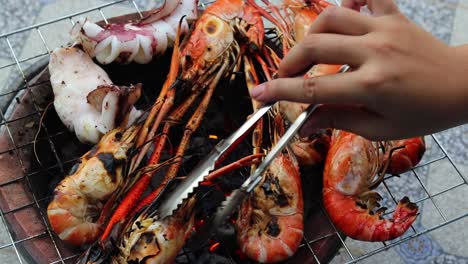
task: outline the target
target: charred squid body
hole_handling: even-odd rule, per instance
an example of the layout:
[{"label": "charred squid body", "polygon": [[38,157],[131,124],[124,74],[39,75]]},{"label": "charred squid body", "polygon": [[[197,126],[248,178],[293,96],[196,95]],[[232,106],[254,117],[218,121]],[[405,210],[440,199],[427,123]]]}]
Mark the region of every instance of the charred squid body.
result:
[{"label": "charred squid body", "polygon": [[54,191],[54,196],[52,200],[49,204],[47,212],[50,224],[55,233],[64,241],[70,244],[78,246],[90,243],[97,239],[101,232],[100,224],[95,221],[100,216],[102,207],[112,193],[118,189],[123,183],[123,171],[127,158],[127,152],[131,147],[137,129],[133,127],[124,132],[121,128],[113,130],[104,136],[99,143],[88,152],[82,156],[80,160],[72,169],[69,176],[68,176],[60,182]]},{"label": "charred squid body", "polygon": [[406,231],[416,219],[418,208],[415,204],[410,202],[406,196],[398,203],[392,219],[382,219],[385,208],[379,208],[379,202],[382,198],[378,193],[371,190],[378,186],[382,179],[382,174],[377,178],[377,173],[381,168],[384,157],[377,144],[357,135],[343,131],[335,130],[332,137],[331,147],[328,153],[324,170],[323,203],[333,223],[348,236],[354,239],[366,241],[383,241],[395,239],[405,233]]},{"label": "charred squid body", "polygon": [[144,64],[149,63],[155,55],[161,54],[165,52],[167,48],[171,46],[175,39],[179,22],[184,15],[185,17],[182,22],[181,33],[187,32],[189,27],[187,20],[192,20],[197,18],[197,0],[165,0],[161,7],[150,12],[150,15],[137,22],[130,22],[123,24],[108,24],[104,28],[84,18],[79,20],[72,29],[72,38],[83,46],[85,51],[92,57],[102,64],[108,64],[115,61],[123,63],[129,63],[133,61],[137,63]]},{"label": "charred squid body", "polygon": [[141,86],[137,85],[134,87],[119,87],[114,85],[104,70],[94,63],[88,55],[78,48],[74,47],[55,49],[51,55],[49,64],[50,78],[54,94],[54,106],[57,113],[60,118],[70,131],[75,132],[79,140],[84,143],[96,144],[102,136],[104,134],[118,126],[129,127],[142,113],[132,106],[139,99],[141,91]]},{"label": "charred squid body", "polygon": [[237,234],[237,239],[241,249],[248,257],[262,263],[278,262],[286,259],[292,256],[296,251],[303,237],[303,213],[304,211],[300,176],[299,169],[289,155],[284,153],[279,155],[272,163],[265,174],[261,184],[255,189],[253,194],[247,201],[242,204],[236,224]]},{"label": "charred squid body", "polygon": [[194,207],[196,202],[196,198],[190,198],[173,216],[159,221],[156,216],[152,217],[146,213],[141,214],[124,233],[119,244],[119,253],[114,258],[112,262],[121,264],[132,263],[158,264],[173,263],[177,255],[181,250],[192,230],[194,223]]}]

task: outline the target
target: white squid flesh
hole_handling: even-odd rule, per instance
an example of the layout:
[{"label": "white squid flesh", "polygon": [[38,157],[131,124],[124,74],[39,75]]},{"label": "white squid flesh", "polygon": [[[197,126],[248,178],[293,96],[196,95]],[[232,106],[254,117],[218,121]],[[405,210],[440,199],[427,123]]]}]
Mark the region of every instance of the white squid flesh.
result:
[{"label": "white squid flesh", "polygon": [[77,138],[83,143],[96,144],[103,135],[112,129],[118,126],[122,126],[129,127],[141,115],[141,111],[137,110],[133,105],[139,98],[141,91],[140,85],[129,87],[119,87],[113,84],[106,72],[92,61],[93,60],[84,52],[81,49],[74,47],[55,49],[51,55],[49,65],[50,79],[54,94],[54,107],[59,117],[69,130],[76,133]]},{"label": "white squid flesh", "polygon": [[91,57],[96,58],[99,63],[104,64],[108,64],[114,62],[127,63],[134,62],[142,64],[149,63],[155,55],[164,53],[168,47],[170,47],[175,39],[179,23],[182,17],[184,17],[181,27],[181,33],[187,32],[189,28],[187,20],[193,20],[197,18],[197,0],[166,0],[161,7],[149,13],[151,14],[137,22],[130,22],[123,24],[108,24],[104,28],[82,17],[74,26],[71,33],[73,40],[82,45],[84,49]]}]

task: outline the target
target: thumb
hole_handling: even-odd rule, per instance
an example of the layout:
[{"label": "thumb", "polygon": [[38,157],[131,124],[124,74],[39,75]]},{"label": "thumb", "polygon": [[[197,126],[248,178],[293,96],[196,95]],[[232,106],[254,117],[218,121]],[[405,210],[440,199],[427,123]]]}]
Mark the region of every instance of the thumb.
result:
[{"label": "thumb", "polygon": [[389,137],[391,132],[386,125],[385,119],[379,115],[359,106],[345,105],[334,105],[330,104],[318,107],[314,113],[309,118],[300,130],[299,133],[301,137],[305,137],[316,132],[317,129],[322,128],[333,128],[348,131],[359,135],[371,140],[384,140]]}]

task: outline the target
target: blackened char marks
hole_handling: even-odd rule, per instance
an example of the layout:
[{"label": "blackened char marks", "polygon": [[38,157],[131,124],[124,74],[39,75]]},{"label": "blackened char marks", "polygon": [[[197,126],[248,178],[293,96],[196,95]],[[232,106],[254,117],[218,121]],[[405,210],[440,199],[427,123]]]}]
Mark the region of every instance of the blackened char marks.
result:
[{"label": "blackened char marks", "polygon": [[116,180],[116,168],[121,162],[120,160],[116,160],[113,155],[114,154],[108,153],[99,153],[97,156],[97,157],[102,163],[104,167],[111,177],[113,182],[117,181]]},{"label": "blackened char marks", "polygon": [[283,189],[280,184],[278,177],[275,177],[272,173],[268,172],[267,172],[265,181],[264,182],[261,186],[262,189],[265,195],[265,196],[270,197],[274,200],[277,205],[281,207],[284,207],[289,205],[289,199],[288,195],[286,195]]},{"label": "blackened char marks", "polygon": [[267,227],[266,233],[271,236],[276,237],[280,234],[281,230],[277,222],[277,218],[275,217],[273,217],[268,224]]}]

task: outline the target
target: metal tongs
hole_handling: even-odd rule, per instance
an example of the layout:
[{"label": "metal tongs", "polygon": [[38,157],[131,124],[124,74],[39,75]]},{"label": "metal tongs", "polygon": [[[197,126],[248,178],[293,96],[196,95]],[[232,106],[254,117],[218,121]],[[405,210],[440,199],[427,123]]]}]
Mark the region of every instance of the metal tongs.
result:
[{"label": "metal tongs", "polygon": [[237,144],[273,106],[273,104],[267,104],[254,113],[243,125],[226,139],[220,141],[208,155],[200,161],[197,165],[186,177],[179,185],[175,191],[169,194],[167,198],[164,199],[158,210],[158,215],[162,218],[169,216],[188,198],[204,179],[215,167],[215,165],[220,158]]},{"label": "metal tongs", "polygon": [[[217,161],[243,138],[243,136],[251,130],[255,125],[272,107],[273,103],[264,106],[255,113],[236,131],[232,135],[218,143],[214,148],[187,176],[174,192],[170,193],[163,201],[158,210],[158,214],[162,218],[172,215],[175,210],[189,197],[204,179],[214,168]],[[294,122],[271,150],[258,167],[247,179],[240,188],[233,191],[219,207],[212,220],[212,222],[208,227],[210,231],[214,231],[228,219],[233,214],[243,201],[255,188],[261,181],[262,175],[274,159],[283,149],[294,136],[308,118],[320,105],[310,105]],[[349,66],[343,66],[339,72],[348,72]]]}]

